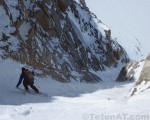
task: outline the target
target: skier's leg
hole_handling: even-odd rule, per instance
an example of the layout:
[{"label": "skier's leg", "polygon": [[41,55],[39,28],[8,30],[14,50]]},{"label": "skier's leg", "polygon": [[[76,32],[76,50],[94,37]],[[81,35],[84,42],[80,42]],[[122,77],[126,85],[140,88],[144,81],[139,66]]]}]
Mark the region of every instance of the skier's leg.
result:
[{"label": "skier's leg", "polygon": [[35,92],[39,93],[39,90],[32,84],[30,84],[30,86]]},{"label": "skier's leg", "polygon": [[26,91],[28,91],[29,87],[28,89],[28,84],[26,80],[24,80],[23,83],[24,86]]}]

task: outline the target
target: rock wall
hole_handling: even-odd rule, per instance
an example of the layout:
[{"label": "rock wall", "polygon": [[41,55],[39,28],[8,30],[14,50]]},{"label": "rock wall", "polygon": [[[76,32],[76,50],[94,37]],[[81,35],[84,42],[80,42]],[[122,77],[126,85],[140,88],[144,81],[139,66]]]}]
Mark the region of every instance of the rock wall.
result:
[{"label": "rock wall", "polygon": [[[22,63],[27,64],[31,66],[35,69],[39,69],[43,72],[39,75],[50,75],[56,80],[63,82],[68,82],[73,79],[76,80],[91,82],[98,82],[102,79],[98,77],[90,72],[89,70],[99,71],[105,70],[105,67],[110,67],[117,63],[118,61],[122,61],[122,63],[128,62],[128,58],[126,53],[122,47],[115,41],[112,40],[110,30],[101,22],[87,9],[85,9],[86,5],[84,0],[80,0],[81,5],[72,0],[0,0],[0,10],[2,13],[1,21],[6,21],[0,25],[1,29],[0,34],[0,49],[3,53],[2,58],[4,59],[11,58]],[[81,77],[79,79],[77,75]]]}]

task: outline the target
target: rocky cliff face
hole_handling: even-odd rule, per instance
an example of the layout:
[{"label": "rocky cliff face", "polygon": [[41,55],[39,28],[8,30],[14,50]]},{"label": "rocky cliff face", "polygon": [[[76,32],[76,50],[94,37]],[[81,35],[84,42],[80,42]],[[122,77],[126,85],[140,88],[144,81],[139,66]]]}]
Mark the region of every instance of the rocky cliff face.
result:
[{"label": "rocky cliff face", "polygon": [[36,69],[40,69],[43,75],[49,74],[55,79],[62,82],[68,82],[72,79],[79,80],[84,80],[88,82],[97,82],[101,80],[100,78],[88,71],[90,70],[88,69],[96,71],[101,70],[105,70],[105,67],[110,67],[114,64],[121,60],[123,62],[127,62],[128,59],[124,50],[117,42],[111,39],[111,33],[110,29],[105,26],[101,21],[97,20],[96,16],[89,11],[86,5],[84,0],[80,0],[79,3],[75,1],[71,0],[0,0],[0,15],[1,19],[0,26],[0,54],[4,59],[11,58],[25,64],[32,66]]}]

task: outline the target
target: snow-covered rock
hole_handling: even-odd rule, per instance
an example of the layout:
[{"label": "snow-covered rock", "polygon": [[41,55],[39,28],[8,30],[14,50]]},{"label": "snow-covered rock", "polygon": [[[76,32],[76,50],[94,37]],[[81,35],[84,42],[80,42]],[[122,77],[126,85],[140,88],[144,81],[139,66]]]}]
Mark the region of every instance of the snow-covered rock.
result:
[{"label": "snow-covered rock", "polygon": [[149,54],[146,59],[144,65],[142,69],[139,77],[134,86],[132,87],[131,92],[132,93],[131,96],[132,96],[139,93],[144,91],[150,88],[150,54]]},{"label": "snow-covered rock", "polygon": [[117,79],[115,80],[117,81],[121,81],[119,82],[124,81],[131,80],[135,80],[135,77],[134,76],[137,68],[140,67],[140,62],[135,61],[131,61],[125,65],[120,72]]},{"label": "snow-covered rock", "polygon": [[63,0],[48,0],[50,1],[42,0],[37,0],[33,1],[29,0],[12,0],[14,1],[6,0],[0,0],[0,14],[1,18],[0,29],[0,49],[3,59],[9,58],[9,57],[22,63],[27,64],[31,66],[35,69],[39,69],[43,71],[42,75],[50,75],[56,80],[63,82],[68,82],[72,79],[77,80],[74,73],[80,74],[81,78],[89,82],[98,82],[102,79],[89,72],[89,70],[100,71],[104,70],[108,67],[113,67],[111,66],[117,65],[118,61],[122,61],[122,63],[128,62],[128,58],[126,53],[122,47],[115,41],[111,39],[111,31],[108,27],[98,20],[96,16],[90,12],[87,8],[84,0],[77,1],[71,0],[67,1]]}]

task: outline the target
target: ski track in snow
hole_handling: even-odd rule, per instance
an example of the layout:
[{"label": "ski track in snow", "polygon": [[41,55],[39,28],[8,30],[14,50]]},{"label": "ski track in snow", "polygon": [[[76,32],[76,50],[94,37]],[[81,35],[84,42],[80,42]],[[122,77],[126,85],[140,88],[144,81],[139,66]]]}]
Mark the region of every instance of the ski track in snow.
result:
[{"label": "ski track in snow", "polygon": [[[21,70],[22,64],[18,63],[11,60],[0,60],[0,86],[1,84],[0,91],[0,120],[57,120],[61,119],[66,120],[91,120],[91,115],[115,115],[119,114],[136,115],[150,115],[149,111],[150,111],[149,103],[150,99],[150,90],[135,96],[129,99],[129,89],[133,86],[134,82],[123,82],[123,83],[111,81],[112,76],[104,76],[108,77],[106,81],[101,82],[97,84],[91,84],[75,82],[67,83],[62,83],[55,81],[48,77],[46,78],[36,78],[35,85],[39,88],[41,92],[48,93],[49,96],[44,96],[27,94],[25,95],[19,90],[15,88],[18,81]],[[109,73],[114,72],[114,70],[107,72]],[[20,87],[23,88],[22,84]]]}]

